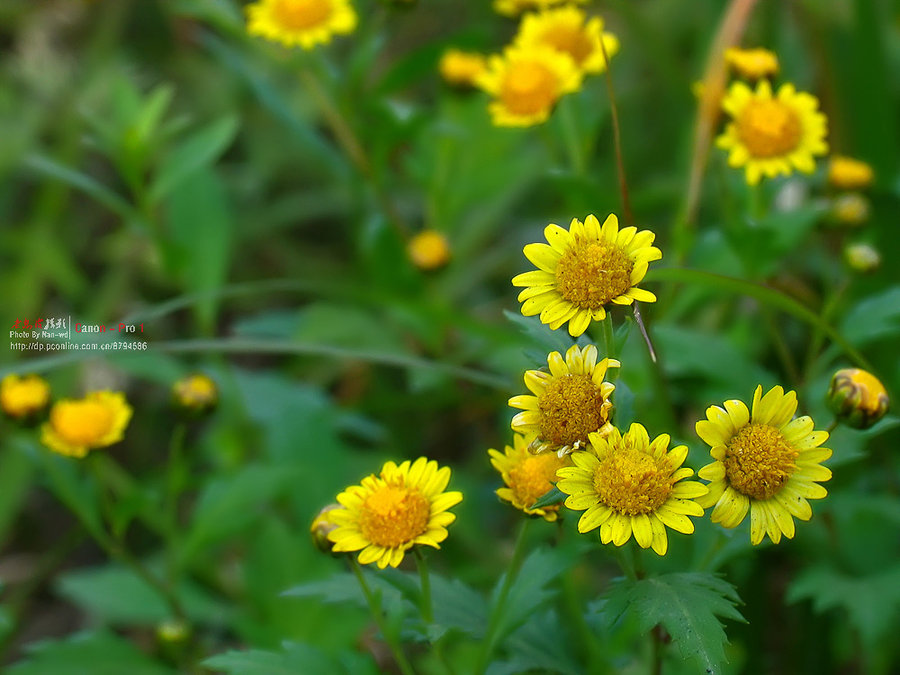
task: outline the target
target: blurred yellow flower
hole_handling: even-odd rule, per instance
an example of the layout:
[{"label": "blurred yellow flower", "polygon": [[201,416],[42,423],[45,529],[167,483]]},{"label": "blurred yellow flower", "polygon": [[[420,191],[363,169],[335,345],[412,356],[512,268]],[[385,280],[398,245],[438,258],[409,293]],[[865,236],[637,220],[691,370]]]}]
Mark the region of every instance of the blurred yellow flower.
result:
[{"label": "blurred yellow flower", "polygon": [[713,462],[698,470],[698,477],[711,481],[708,494],[697,501],[705,508],[714,507],[710,519],[727,528],[734,528],[742,522],[749,511],[751,518],[751,543],[760,544],[767,533],[773,543],[779,543],[782,534],[791,539],[796,531],[792,516],[804,520],[810,520],[812,511],[807,499],[823,499],[828,493],[818,482],[830,480],[832,473],[820,463],[832,456],[832,450],[820,446],[830,437],[827,431],[814,431],[814,421],[808,416],[792,419],[798,405],[795,392],[784,393],[783,387],[776,386],[763,395],[759,385],[754,394],[751,413],[742,401],[726,400],[723,407],[711,406],[706,411],[707,419],[696,422],[696,432],[711,448]]},{"label": "blurred yellow flower", "polygon": [[499,13],[508,16],[517,16],[524,11],[531,10],[536,10],[566,4],[585,4],[589,0],[494,0],[493,8]]},{"label": "blurred yellow flower", "polygon": [[609,214],[602,226],[594,215],[588,215],[583,223],[577,219],[572,219],[568,231],[554,224],[545,227],[544,234],[549,244],[535,243],[524,246],[524,255],[539,269],[517,275],[511,280],[514,286],[526,288],[518,294],[523,316],[540,315],[540,320],[555,331],[568,321],[568,331],[574,338],[583,334],[593,320],[603,320],[606,316],[605,306],[609,304],[628,305],[634,301],[653,302],[657,299],[653,293],[636,287],[646,274],[649,262],[661,259],[662,255],[659,249],[651,245],[655,237],[654,232],[628,227],[619,230],[617,216]]},{"label": "blurred yellow flower", "polygon": [[12,418],[23,419],[32,416],[44,409],[50,401],[50,388],[46,380],[35,374],[20,376],[11,374],[4,377],[0,385],[0,406],[5,414]]},{"label": "blurred yellow flower", "polygon": [[725,51],[725,61],[738,75],[751,80],[757,80],[775,75],[779,69],[778,59],[775,53],[763,48],[746,49],[736,48],[730,48]]},{"label": "blurred yellow flower", "polygon": [[601,542],[622,546],[633,536],[641,548],[651,547],[658,555],[666,555],[668,544],[666,526],[684,534],[694,533],[694,525],[688,516],[703,516],[703,509],[695,500],[707,493],[707,487],[696,481],[685,481],[694,474],[690,468],[682,467],[689,451],[685,444],[668,450],[670,435],[663,434],[651,441],[644,426],[634,423],[624,435],[614,427],[606,437],[592,432],[586,449],[570,455],[575,467],[559,469],[557,488],[568,495],[565,504],[568,509],[584,511],[578,522],[578,531],[584,533],[599,527]]},{"label": "blurred yellow flower", "polygon": [[828,169],[828,183],[833,187],[844,190],[860,190],[868,188],[874,180],[874,172],[871,166],[865,162],[848,157],[835,155],[831,157]]},{"label": "blurred yellow flower", "polygon": [[551,489],[556,481],[558,469],[571,465],[568,455],[560,457],[555,453],[532,454],[528,448],[528,442],[522,434],[514,434],[514,447],[506,446],[503,453],[493,449],[488,450],[492,465],[502,476],[505,486],[495,490],[498,496],[526,514],[540,516],[550,523],[558,519],[559,504],[536,508],[532,508],[533,504]]},{"label": "blurred yellow flower", "polygon": [[818,100],[808,93],[796,91],[792,84],[783,84],[774,96],[769,81],[761,80],[754,91],[743,82],[732,83],[722,102],[722,107],[732,119],[727,125],[724,133],[717,138],[717,146],[729,152],[728,164],[736,168],[745,167],[746,180],[749,185],[756,185],[763,176],[774,177],[780,174],[788,175],[795,169],[809,174],[815,170],[814,155],[824,155],[828,149],[825,139],[827,120],[818,110]]},{"label": "blurred yellow flower", "polygon": [[606,66],[603,51],[605,46],[606,56],[609,60],[619,51],[619,39],[611,33],[603,32],[603,20],[599,17],[588,18],[584,11],[570,5],[529,14],[524,17],[514,43],[525,48],[547,46],[558,52],[570,56],[576,68],[588,73],[602,73]]},{"label": "blurred yellow flower", "polygon": [[478,86],[494,97],[488,108],[494,124],[498,126],[529,126],[539,124],[547,120],[557,101],[564,95],[578,90],[581,84],[582,75],[570,58],[549,47],[523,48],[514,46],[506,49],[502,56],[495,55],[489,58],[487,69],[475,80]]},{"label": "blurred yellow flower", "polygon": [[334,544],[333,553],[360,551],[358,558],[360,564],[377,563],[379,568],[396,567],[401,563],[406,552],[416,545],[426,545],[438,548],[448,535],[446,528],[457,517],[447,510],[462,501],[461,492],[444,492],[452,473],[448,467],[438,468],[438,464],[423,457],[412,463],[405,461],[399,465],[391,461],[385,463],[379,476],[371,475],[361,481],[361,485],[349,487],[337,496],[337,501],[344,507],[329,512],[331,522],[338,526],[326,535]]},{"label": "blurred yellow flower", "polygon": [[878,269],[881,263],[881,256],[878,250],[869,244],[863,243],[849,244],[844,251],[845,260],[850,268],[858,272],[867,273]]},{"label": "blurred yellow flower", "polygon": [[172,393],[173,403],[180,409],[191,414],[201,414],[211,411],[218,404],[218,389],[215,382],[205,374],[195,373],[178,380],[173,386]]},{"label": "blurred yellow flower", "polygon": [[480,53],[463,51],[458,49],[448,49],[443,54],[439,63],[439,70],[445,81],[454,86],[467,87],[475,87],[475,79],[486,69],[486,57]]},{"label": "blurred yellow flower", "polygon": [[407,250],[409,257],[416,266],[423,270],[433,270],[443,266],[450,260],[450,248],[449,243],[443,234],[435,230],[426,229],[413,236],[408,243]]},{"label": "blurred yellow flower", "polygon": [[357,22],[357,15],[348,0],[258,0],[246,6],[245,10],[248,18],[247,33],[273,41],[280,42],[288,47],[297,46],[309,50],[320,44],[329,43],[335,34],[349,34],[355,29]]},{"label": "blurred yellow flower", "polygon": [[43,425],[41,440],[45,445],[59,454],[80,458],[86,456],[89,450],[108,446],[120,441],[131,418],[133,411],[127,402],[123,393],[108,391],[95,391],[78,400],[64,399],[57,402],[51,409],[48,421]]},{"label": "blurred yellow flower", "polygon": [[530,440],[530,449],[539,452],[554,450],[561,456],[586,445],[590,433],[597,432],[604,436],[612,430],[609,420],[613,405],[610,399],[616,385],[603,381],[608,368],[621,366],[618,360],[605,358],[598,362],[598,351],[594,345],[587,345],[583,349],[574,344],[566,353],[565,360],[556,350],[548,355],[549,372],[538,370],[527,370],[524,377],[525,385],[534,395],[518,395],[509,399],[509,406],[523,411],[515,415],[511,423],[513,431],[523,434]]},{"label": "blurred yellow flower", "polygon": [[877,422],[888,412],[890,400],[886,389],[880,380],[867,371],[856,368],[840,369],[833,375],[826,398],[830,407],[841,422],[855,429],[867,429]]}]

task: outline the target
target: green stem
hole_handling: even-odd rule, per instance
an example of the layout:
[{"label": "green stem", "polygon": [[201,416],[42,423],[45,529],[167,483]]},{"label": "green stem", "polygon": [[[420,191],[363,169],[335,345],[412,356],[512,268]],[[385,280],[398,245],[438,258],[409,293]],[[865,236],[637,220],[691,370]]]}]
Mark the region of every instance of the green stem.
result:
[{"label": "green stem", "polygon": [[167,562],[166,577],[169,587],[176,587],[178,572],[179,522],[178,503],[182,487],[181,482],[183,471],[183,451],[187,428],[186,423],[180,422],[174,428],[170,442],[166,480],[165,517],[166,527],[166,552]]},{"label": "green stem", "polygon": [[433,622],[433,611],[431,589],[428,565],[420,548],[418,546],[415,550],[415,556],[420,577],[421,595],[421,610],[424,621],[429,624]]},{"label": "green stem", "polygon": [[527,539],[527,533],[531,518],[525,518],[522,523],[516,541],[513,554],[498,595],[491,611],[487,630],[474,673],[484,673],[500,635],[502,624],[504,606],[514,582],[517,576],[526,550],[525,543]]},{"label": "green stem", "polygon": [[775,319],[774,314],[769,308],[761,305],[760,310],[769,330],[775,349],[786,375],[795,386],[799,385],[800,373],[797,365],[788,347],[778,323]]},{"label": "green stem", "polygon": [[611,314],[607,312],[602,324],[603,337],[605,350],[605,356],[609,358],[615,358],[616,356],[614,333]]},{"label": "green stem", "polygon": [[748,187],[748,215],[755,221],[760,221],[766,217],[768,210],[763,189],[762,182]]},{"label": "green stem", "polygon": [[379,598],[371,590],[356,559],[350,555],[349,563],[357,579],[369,606],[372,616],[389,647],[403,675],[416,675],[406,656],[392,631],[388,631],[383,615]]},{"label": "green stem", "polygon": [[563,136],[572,171],[577,176],[583,176],[586,169],[586,160],[583,150],[582,139],[583,135],[580,131],[578,121],[574,110],[575,100],[569,96],[560,102],[559,109],[559,114],[562,125]]},{"label": "green stem", "polygon": [[630,581],[637,581],[638,577],[634,565],[634,563],[630,556],[626,554],[622,547],[614,546],[613,552],[621,570]]},{"label": "green stem", "polygon": [[831,435],[833,431],[837,428],[839,424],[839,420],[836,418],[832,420],[832,421],[826,429],[826,432],[830,435]]},{"label": "green stem", "polygon": [[617,171],[623,211],[623,220],[626,225],[632,225],[633,217],[629,196],[629,191],[623,156],[617,103],[612,79],[608,54],[602,37],[600,43],[605,65],[605,78],[610,104],[615,150]]}]

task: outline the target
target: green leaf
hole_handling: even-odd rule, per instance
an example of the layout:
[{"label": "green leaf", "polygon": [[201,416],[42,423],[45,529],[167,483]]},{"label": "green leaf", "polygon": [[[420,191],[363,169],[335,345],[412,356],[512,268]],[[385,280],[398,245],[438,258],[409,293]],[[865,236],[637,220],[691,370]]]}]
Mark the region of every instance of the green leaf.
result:
[{"label": "green leaf", "polygon": [[841,325],[842,331],[848,340],[859,346],[864,346],[885,338],[891,337],[900,334],[900,286],[894,286],[879,293],[870,296],[858,303],[846,313]]},{"label": "green leaf", "polygon": [[107,631],[81,632],[60,640],[44,640],[30,644],[26,648],[28,655],[20,662],[10,667],[5,671],[11,675],[86,675],[123,675],[172,675],[174,671],[150,659],[142,653],[130,642]]},{"label": "green leaf", "polygon": [[[501,643],[507,635],[527,621],[529,617],[553,597],[557,591],[546,588],[554,579],[567,570],[573,561],[559,552],[545,548],[538,548],[529,555],[522,565],[510,589],[502,609],[502,615],[498,622],[497,635],[497,644]],[[491,598],[491,604],[495,606],[506,577],[505,573],[498,581]]]},{"label": "green leaf", "polygon": [[900,613],[900,564],[880,573],[859,577],[848,576],[827,564],[823,564],[801,572],[788,588],[787,597],[788,603],[807,599],[811,601],[815,610],[820,613],[835,609],[845,612],[851,625],[858,629],[866,650],[876,650],[880,641],[894,634]]},{"label": "green leaf", "polygon": [[285,491],[300,480],[298,472],[283,466],[270,466],[250,465],[242,468],[239,473],[210,480],[198,498],[182,554],[186,560],[201,550],[231,536],[249,526],[258,518],[264,505]]},{"label": "green leaf", "polygon": [[532,509],[541,508],[547,506],[554,505],[564,501],[567,495],[558,489],[554,483],[554,486],[531,506]]},{"label": "green leaf", "polygon": [[659,624],[667,631],[685,659],[695,658],[710,675],[722,672],[723,663],[727,662],[724,649],[727,638],[718,617],[741,621],[745,621],[735,606],[741,602],[734,587],[719,577],[703,573],[674,573],[635,581],[620,580],[613,585],[607,594],[603,612],[611,625],[628,612],[636,614],[641,631],[647,632]]},{"label": "green leaf", "polygon": [[446,630],[454,629],[475,638],[483,637],[487,626],[487,606],[483,597],[458,579],[449,580],[439,575],[432,573],[430,577],[431,581],[435,626],[431,627],[431,638],[433,642]]},{"label": "green leaf", "polygon": [[230,674],[241,675],[296,675],[300,673],[321,673],[331,675],[374,675],[379,672],[370,656],[348,651],[335,655],[330,655],[315,647],[304,644],[285,642],[281,652],[259,650],[239,651],[231,651],[211,657],[203,662],[203,666]]},{"label": "green leaf", "polygon": [[[208,293],[219,288],[226,279],[231,257],[234,232],[234,224],[225,186],[216,174],[209,170],[204,169],[195,172],[180,183],[171,195],[168,224],[172,242],[169,248],[170,261],[182,277],[189,292]],[[206,332],[212,332],[218,301],[212,294],[197,303],[196,313],[201,326]]]},{"label": "green leaf", "polygon": [[[131,570],[118,564],[76,570],[65,574],[56,582],[56,590],[63,596],[90,614],[106,622],[136,625],[154,626],[161,622],[171,618],[171,610],[158,591]],[[195,584],[185,581],[180,584],[177,591],[189,618],[196,622],[211,625],[221,625],[227,621],[229,613],[227,607],[210,596]]]},{"label": "green leaf", "polygon": [[0,455],[0,540],[5,541],[8,528],[16,519],[23,504],[31,489],[34,472],[32,463],[23,448],[21,452],[18,448],[9,448]]},{"label": "green leaf", "polygon": [[504,661],[494,661],[487,670],[487,675],[513,675],[537,670],[550,673],[562,673],[566,675],[580,675],[585,672],[584,666],[575,657],[576,651],[571,643],[571,633],[565,621],[555,612],[550,611],[543,613],[533,614],[526,623],[507,638],[507,650],[511,657]]},{"label": "green leaf", "polygon": [[159,168],[149,192],[150,203],[156,203],[177,187],[195,172],[214,163],[233,141],[238,129],[238,117],[229,114],[193,134],[168,154]]}]

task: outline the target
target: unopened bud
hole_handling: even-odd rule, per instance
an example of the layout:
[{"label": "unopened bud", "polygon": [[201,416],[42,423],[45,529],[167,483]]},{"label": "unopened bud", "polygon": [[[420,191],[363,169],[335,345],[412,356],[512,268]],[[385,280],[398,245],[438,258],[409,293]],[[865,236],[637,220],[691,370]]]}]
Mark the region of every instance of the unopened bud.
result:
[{"label": "unopened bud", "polygon": [[450,248],[446,237],[441,233],[435,230],[425,230],[413,236],[408,245],[408,253],[410,258],[416,266],[423,270],[429,271],[442,267],[447,263],[450,257]]},{"label": "unopened bud", "polygon": [[883,384],[872,373],[856,368],[848,368],[837,371],[832,378],[827,395],[827,402],[840,421],[853,428],[866,429],[878,422],[886,413],[889,407],[889,397]]},{"label": "unopened bud", "polygon": [[173,386],[172,399],[175,407],[190,417],[199,417],[213,411],[218,402],[218,388],[214,381],[206,375],[201,373],[195,373],[178,380]]},{"label": "unopened bud", "polygon": [[881,256],[877,249],[868,244],[862,243],[848,245],[844,252],[847,263],[853,270],[864,273],[871,272],[877,269],[881,263]]},{"label": "unopened bud", "polygon": [[865,196],[860,193],[854,192],[848,192],[840,195],[833,200],[831,211],[831,215],[834,221],[839,224],[855,227],[863,225],[869,219],[870,211],[869,201]]},{"label": "unopened bud", "polygon": [[319,550],[326,553],[331,553],[334,543],[328,539],[329,533],[336,529],[337,525],[331,520],[330,516],[333,511],[343,508],[338,504],[334,503],[326,506],[321,509],[313,520],[310,529],[311,535],[314,543]]}]

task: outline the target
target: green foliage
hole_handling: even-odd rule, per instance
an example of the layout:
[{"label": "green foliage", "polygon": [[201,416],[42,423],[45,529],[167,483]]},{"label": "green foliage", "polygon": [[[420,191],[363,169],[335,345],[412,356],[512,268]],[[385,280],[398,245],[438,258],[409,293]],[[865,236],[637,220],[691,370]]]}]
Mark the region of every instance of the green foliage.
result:
[{"label": "green foliage", "polygon": [[735,587],[720,577],[704,573],[674,573],[634,581],[620,580],[613,585],[598,609],[609,624],[613,624],[629,612],[633,612],[642,631],[649,632],[656,626],[664,627],[684,659],[692,659],[708,673],[722,673],[727,660],[724,647],[727,641],[720,618],[743,622],[743,617],[736,607],[741,602]]},{"label": "green foliage", "polygon": [[300,672],[357,675],[374,674],[379,672],[372,660],[360,654],[347,651],[335,656],[329,655],[310,645],[286,642],[280,651],[251,650],[247,651],[231,651],[220,654],[204,661],[205,666],[218,672],[231,673],[238,675],[295,675]]}]

